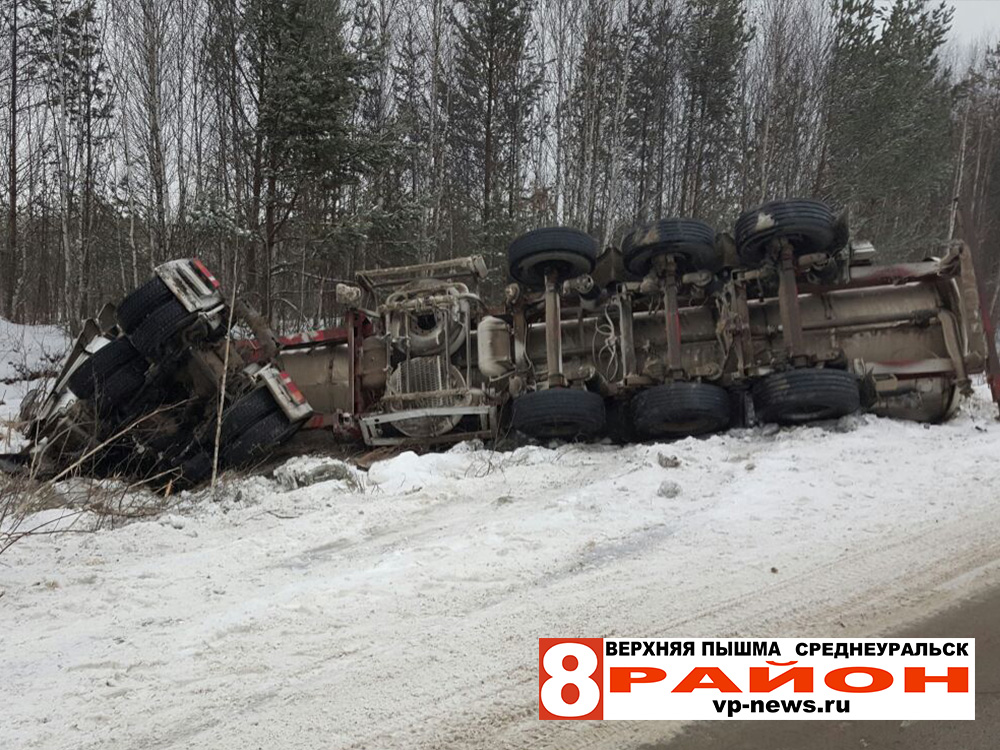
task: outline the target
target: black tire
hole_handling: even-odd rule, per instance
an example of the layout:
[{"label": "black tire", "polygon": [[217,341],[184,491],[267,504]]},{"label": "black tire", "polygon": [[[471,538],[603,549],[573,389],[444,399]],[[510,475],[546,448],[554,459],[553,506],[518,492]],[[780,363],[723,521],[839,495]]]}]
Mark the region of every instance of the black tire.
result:
[{"label": "black tire", "polygon": [[706,434],[723,430],[729,426],[731,418],[731,403],[729,393],[723,388],[713,384],[693,382],[674,382],[648,388],[634,397],[631,404],[633,424],[637,433],[644,438],[673,438]]},{"label": "black tire", "polygon": [[599,251],[597,241],[585,232],[567,227],[551,227],[533,230],[516,238],[508,248],[509,271],[512,278],[529,288],[544,289],[546,270],[551,270],[556,273],[560,282],[578,276],[591,273],[595,269]]},{"label": "black tire", "polygon": [[107,414],[115,411],[124,412],[126,406],[136,395],[145,383],[145,370],[137,361],[123,366],[98,383],[92,398],[94,403],[101,414]]},{"label": "black tire", "polygon": [[180,481],[183,486],[192,487],[197,485],[210,478],[212,471],[212,455],[204,450],[199,452],[181,462],[179,466],[180,474]]},{"label": "black tire", "polygon": [[752,391],[755,412],[760,421],[784,424],[798,424],[814,420],[839,418],[857,411],[860,407],[859,383],[856,376],[844,370],[828,369],[802,369],[772,374],[754,384]]},{"label": "black tire", "polygon": [[220,445],[226,445],[251,428],[254,424],[270,414],[279,410],[279,406],[267,387],[261,387],[243,396],[223,412],[220,436]]},{"label": "black tire", "polygon": [[167,344],[193,320],[194,315],[188,312],[181,303],[175,300],[171,300],[150,313],[129,336],[135,347],[148,359],[152,361],[158,360]]},{"label": "black tire", "polygon": [[775,239],[788,239],[798,255],[836,251],[839,235],[836,218],[830,208],[822,202],[810,200],[772,201],[742,214],[736,222],[735,237],[741,262],[752,267],[760,265],[768,255],[768,244]]},{"label": "black tire", "polygon": [[650,272],[655,258],[662,255],[672,255],[676,257],[680,272],[699,271],[717,272],[723,267],[723,254],[716,245],[716,231],[704,222],[692,219],[668,218],[646,225],[625,236],[622,246],[623,259],[627,270],[634,275],[644,276]]},{"label": "black tire", "polygon": [[72,373],[67,382],[67,386],[73,394],[82,399],[88,399],[92,398],[98,385],[103,382],[112,374],[124,366],[138,361],[142,357],[127,338],[122,337],[109,342],[86,360]]},{"label": "black tire", "polygon": [[599,394],[584,390],[565,388],[550,388],[546,390],[527,393],[514,400],[512,422],[514,428],[529,436],[542,439],[588,437],[598,434],[604,429],[606,420],[604,400]]},{"label": "black tire", "polygon": [[291,423],[282,411],[277,411],[261,419],[227,445],[222,446],[221,451],[223,463],[231,467],[246,465],[262,458],[289,438],[296,432],[300,425]]},{"label": "black tire", "polygon": [[127,334],[132,333],[147,316],[150,312],[174,299],[174,295],[163,281],[158,277],[154,277],[136,289],[124,298],[117,308],[116,314],[120,328]]}]

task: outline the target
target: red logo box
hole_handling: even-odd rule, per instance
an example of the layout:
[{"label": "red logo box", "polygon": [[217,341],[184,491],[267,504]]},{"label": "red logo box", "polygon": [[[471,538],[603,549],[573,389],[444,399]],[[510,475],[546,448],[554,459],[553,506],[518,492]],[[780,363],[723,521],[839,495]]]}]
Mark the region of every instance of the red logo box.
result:
[{"label": "red logo box", "polygon": [[603,720],[603,638],[564,639],[556,638],[539,638],[539,720]]}]

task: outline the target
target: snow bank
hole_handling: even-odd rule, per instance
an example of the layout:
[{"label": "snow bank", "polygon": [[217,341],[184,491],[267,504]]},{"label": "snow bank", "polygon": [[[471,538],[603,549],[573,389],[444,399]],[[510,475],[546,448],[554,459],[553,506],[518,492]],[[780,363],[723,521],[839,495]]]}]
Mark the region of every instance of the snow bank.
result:
[{"label": "snow bank", "polygon": [[33,388],[44,387],[47,380],[31,377],[39,373],[56,369],[64,357],[69,346],[69,340],[64,330],[56,326],[32,326],[15,324],[0,317],[0,451],[17,449],[22,443],[22,437],[12,430],[11,421],[16,418],[23,398]]},{"label": "snow bank", "polygon": [[1000,427],[981,391],[963,415],[946,425],[931,427],[867,417],[796,429],[754,429],[664,445],[531,447],[500,455],[468,445],[437,456],[405,454],[373,466],[366,483],[313,473],[326,459],[297,459],[273,477],[231,480],[217,503],[196,492],[184,512],[110,531],[24,540],[0,558],[0,666],[5,748],[183,747],[412,748],[624,748],[662,738],[669,728],[660,723],[539,723],[536,718],[538,636],[770,636],[875,634],[916,613],[945,605],[996,576]]},{"label": "snow bank", "polygon": [[476,457],[470,462],[470,453],[464,448],[458,451],[420,456],[410,451],[373,465],[368,473],[368,479],[380,492],[399,493],[410,493],[432,488],[443,483],[448,483],[466,476],[479,461]]}]

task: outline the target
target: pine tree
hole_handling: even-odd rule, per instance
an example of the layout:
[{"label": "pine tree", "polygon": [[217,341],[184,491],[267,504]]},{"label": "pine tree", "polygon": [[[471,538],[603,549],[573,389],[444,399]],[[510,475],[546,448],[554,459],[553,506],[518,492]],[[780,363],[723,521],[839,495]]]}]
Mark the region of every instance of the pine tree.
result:
[{"label": "pine tree", "polygon": [[[623,46],[624,30],[615,21],[611,4],[606,0],[590,0],[583,14],[583,38],[574,78],[565,112],[568,123],[565,129],[567,161],[566,167],[566,218],[568,222],[598,236],[604,227],[618,218],[608,215],[613,209],[608,204],[608,168],[612,157],[612,135],[615,125],[616,94],[621,88],[621,77],[626,69],[627,50]],[[599,237],[604,242],[611,238]]]},{"label": "pine tree", "polygon": [[[402,183],[404,152],[402,125],[396,107],[396,79],[418,74],[392,62],[393,50],[391,6],[383,1],[363,0],[356,6],[354,26],[358,31],[353,50],[356,60],[354,80],[358,93],[355,115],[355,144],[363,177],[356,186],[354,233],[357,264],[386,263],[399,264],[415,261],[420,252],[414,247],[415,224],[419,219]],[[412,44],[416,42],[411,36],[410,62],[414,62]]]},{"label": "pine tree", "polygon": [[406,240],[419,262],[433,261],[434,240],[430,235],[430,217],[435,202],[432,193],[434,162],[434,145],[431,141],[430,122],[435,113],[430,110],[438,105],[427,95],[430,88],[429,72],[427,64],[428,50],[419,38],[414,20],[409,17],[399,43],[398,58],[393,67],[395,73],[393,95],[396,109],[395,130],[398,138],[396,170],[400,186],[403,220],[399,235]]},{"label": "pine tree", "polygon": [[541,82],[540,73],[533,57],[533,42],[530,17],[531,7],[527,0],[466,0],[454,11],[453,22],[456,32],[454,87],[447,94],[450,105],[452,196],[469,196],[464,207],[455,199],[456,207],[480,230],[478,240],[499,249],[515,223],[521,204],[529,141],[531,114],[538,101]]},{"label": "pine tree", "polygon": [[950,75],[938,57],[950,25],[951,11],[943,4],[932,8],[926,0],[896,0],[887,8],[878,8],[872,0],[843,0],[836,8],[836,25],[831,73],[831,99],[828,105],[828,148],[818,192],[836,204],[851,206],[853,227],[880,245],[889,254],[912,251],[916,242],[929,251],[946,233],[948,214],[947,194],[950,177],[951,117],[952,101]]},{"label": "pine tree", "polygon": [[685,36],[683,46],[683,73],[686,90],[685,115],[684,174],[681,188],[680,209],[683,214],[717,220],[729,213],[728,200],[733,188],[730,165],[739,158],[738,115],[737,109],[739,76],[753,31],[747,22],[745,0],[687,0],[685,11]]},{"label": "pine tree", "polygon": [[660,217],[674,208],[670,192],[669,155],[673,147],[675,100],[678,70],[677,48],[679,39],[678,21],[671,6],[663,0],[644,0],[638,11],[633,30],[633,41],[629,49],[630,58],[625,133],[628,155],[626,177],[634,192],[630,199],[635,211],[634,219],[638,222]]},{"label": "pine tree", "polygon": [[253,207],[263,207],[263,224],[257,224],[262,250],[257,286],[265,315],[271,315],[272,281],[280,235],[303,197],[314,191],[335,191],[352,179],[356,169],[356,155],[350,120],[357,92],[352,80],[354,61],[343,44],[344,17],[338,3],[327,0],[253,0],[247,11],[251,61],[257,77],[257,104],[255,185]]}]

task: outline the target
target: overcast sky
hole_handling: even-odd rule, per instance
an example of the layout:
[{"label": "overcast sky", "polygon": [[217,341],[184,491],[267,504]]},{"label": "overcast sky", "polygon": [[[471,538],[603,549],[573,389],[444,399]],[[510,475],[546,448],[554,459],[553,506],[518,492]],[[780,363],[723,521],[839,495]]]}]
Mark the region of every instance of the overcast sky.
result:
[{"label": "overcast sky", "polygon": [[957,42],[976,41],[985,34],[995,34],[1000,27],[1000,0],[949,0],[955,6],[955,10],[952,27],[952,36]]}]

